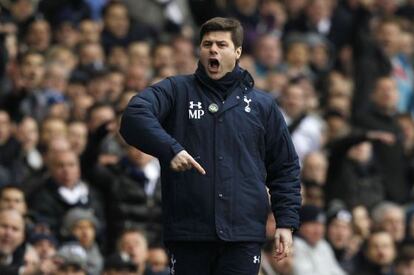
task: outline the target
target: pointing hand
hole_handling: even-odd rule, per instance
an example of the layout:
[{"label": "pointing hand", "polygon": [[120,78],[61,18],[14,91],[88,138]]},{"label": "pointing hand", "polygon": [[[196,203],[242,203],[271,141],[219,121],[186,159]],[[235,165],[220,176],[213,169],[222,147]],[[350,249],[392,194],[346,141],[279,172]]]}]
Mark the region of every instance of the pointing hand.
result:
[{"label": "pointing hand", "polygon": [[178,153],[171,161],[171,166],[172,170],[179,172],[185,171],[190,169],[195,168],[200,174],[205,175],[206,173],[202,166],[196,161],[194,159],[187,151],[183,150]]}]

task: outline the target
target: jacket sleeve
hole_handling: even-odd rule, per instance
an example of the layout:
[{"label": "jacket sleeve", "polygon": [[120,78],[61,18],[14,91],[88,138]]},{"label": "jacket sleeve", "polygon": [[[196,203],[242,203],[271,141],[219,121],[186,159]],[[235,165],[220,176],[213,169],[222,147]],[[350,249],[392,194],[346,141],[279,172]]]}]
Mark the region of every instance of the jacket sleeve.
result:
[{"label": "jacket sleeve", "polygon": [[271,206],[276,222],[278,228],[291,228],[298,229],[299,225],[299,210],[301,205],[300,182],[300,168],[298,158],[284,119],[275,102],[273,102],[268,119],[266,133],[266,154],[265,161],[267,172],[267,176],[266,183],[271,196]]},{"label": "jacket sleeve", "polygon": [[173,86],[169,78],[155,85],[147,88],[139,94],[132,98],[124,112],[121,120],[120,133],[127,143],[141,150],[146,153],[157,157],[160,161],[169,163],[176,154],[184,149],[178,142],[167,133],[161,125],[172,111],[175,99]]}]

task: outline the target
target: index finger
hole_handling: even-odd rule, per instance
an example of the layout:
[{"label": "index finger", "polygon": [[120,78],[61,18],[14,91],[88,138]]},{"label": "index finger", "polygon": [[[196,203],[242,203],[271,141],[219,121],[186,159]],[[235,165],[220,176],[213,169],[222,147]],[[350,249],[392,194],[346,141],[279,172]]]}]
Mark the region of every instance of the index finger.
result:
[{"label": "index finger", "polygon": [[190,160],[191,165],[200,173],[203,175],[207,174],[206,173],[203,167],[196,161],[191,157]]},{"label": "index finger", "polygon": [[275,249],[278,254],[279,250],[280,239],[279,235],[276,235],[275,238]]},{"label": "index finger", "polygon": [[284,254],[286,249],[285,243],[284,241],[280,241],[279,244],[279,252],[280,254]]}]

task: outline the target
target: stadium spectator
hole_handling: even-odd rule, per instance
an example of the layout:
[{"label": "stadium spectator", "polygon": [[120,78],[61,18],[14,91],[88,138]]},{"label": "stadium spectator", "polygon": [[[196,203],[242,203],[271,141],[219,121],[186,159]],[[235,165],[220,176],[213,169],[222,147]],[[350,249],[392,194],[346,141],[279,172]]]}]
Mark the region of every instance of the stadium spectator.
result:
[{"label": "stadium spectator", "polygon": [[169,273],[169,258],[164,247],[151,246],[153,247],[149,247],[148,256],[148,262],[151,268],[151,270],[155,273]]},{"label": "stadium spectator", "polygon": [[44,183],[42,183],[37,191],[32,193],[32,195],[29,199],[29,205],[33,211],[45,220],[55,234],[59,232],[60,221],[67,211],[75,207],[91,207],[95,212],[101,222],[104,222],[103,217],[103,205],[100,197],[97,192],[84,182],[81,179],[79,160],[75,152],[68,150],[58,151],[54,152],[49,156],[48,167],[50,173],[50,177],[46,179]]},{"label": "stadium spectator", "polygon": [[13,135],[13,127],[11,119],[8,112],[4,110],[0,109],[0,185],[3,185],[17,182],[18,170],[18,160],[21,150],[21,145]]},{"label": "stadium spectator", "polygon": [[293,274],[297,275],[308,274],[328,274],[333,275],[346,274],[342,269],[336,260],[334,252],[329,244],[324,237],[326,226],[326,217],[322,209],[318,207],[310,205],[303,205],[300,211],[300,215],[302,223],[297,235],[294,237]]},{"label": "stadium spectator", "polygon": [[383,230],[389,233],[392,238],[397,244],[402,242],[404,240],[406,233],[405,213],[402,207],[395,203],[384,201],[375,206],[372,210],[372,214],[373,228]]},{"label": "stadium spectator", "polygon": [[24,258],[27,248],[25,242],[25,224],[24,220],[22,216],[17,210],[11,209],[1,209],[0,214],[0,273],[5,274],[18,274],[19,269],[24,266]]},{"label": "stadium spectator", "polygon": [[306,105],[306,98],[305,89],[299,85],[295,84],[290,84],[283,92],[280,100],[281,102],[281,107],[290,133],[301,163],[307,154],[313,151],[320,149],[322,145],[322,136],[323,122],[319,117],[308,112],[308,108]]},{"label": "stadium spectator", "polygon": [[81,247],[85,250],[87,267],[86,268],[88,274],[95,275],[93,274],[99,275],[103,268],[103,257],[99,247],[95,241],[100,229],[100,223],[91,210],[80,208],[73,208],[68,211],[63,218],[61,229],[61,233],[65,238],[75,237],[79,243]]},{"label": "stadium spectator", "polygon": [[150,269],[149,265],[147,264],[148,256],[148,243],[146,238],[144,234],[139,230],[131,228],[132,229],[127,229],[119,235],[118,246],[118,252],[121,256],[124,255],[130,259],[138,268],[138,275],[150,275],[154,274]]},{"label": "stadium spectator", "polygon": [[158,244],[162,242],[161,231],[161,199],[160,168],[158,160],[130,146],[126,147],[126,155],[113,164],[101,165],[97,165],[94,175],[94,181],[99,183],[106,197],[108,204],[108,208],[107,219],[111,221],[108,225],[108,241],[110,245],[114,245],[115,240],[113,236],[117,236],[130,226],[138,227],[146,234],[147,238],[151,245]]},{"label": "stadium spectator", "polygon": [[304,157],[301,174],[302,181],[311,181],[323,187],[326,183],[326,179],[328,168],[328,161],[324,153],[320,151],[315,151],[308,154]]},{"label": "stadium spectator", "polygon": [[374,143],[374,153],[378,158],[380,170],[383,176],[384,182],[385,198],[400,203],[406,202],[410,194],[410,187],[407,178],[406,166],[402,165],[404,158],[403,144],[401,139],[402,135],[402,131],[398,124],[397,117],[397,113],[398,93],[396,83],[394,79],[389,76],[380,78],[377,80],[372,96],[372,106],[369,112],[359,116],[355,121],[356,125],[368,130],[372,130],[387,131],[394,135],[394,141],[388,144],[378,141]]},{"label": "stadium spectator", "polygon": [[327,224],[327,229],[326,238],[329,243],[334,251],[335,257],[342,269],[348,274],[352,273],[354,269],[355,262],[354,257],[359,251],[359,247],[352,247],[353,244],[352,239],[353,235],[352,224],[352,216],[350,212],[343,208],[338,210],[334,209],[333,211],[328,211]]},{"label": "stadium spectator", "polygon": [[385,231],[373,231],[367,240],[362,252],[363,252],[353,274],[356,275],[378,275],[393,274],[394,266],[393,264],[396,256],[396,247],[391,235]]}]

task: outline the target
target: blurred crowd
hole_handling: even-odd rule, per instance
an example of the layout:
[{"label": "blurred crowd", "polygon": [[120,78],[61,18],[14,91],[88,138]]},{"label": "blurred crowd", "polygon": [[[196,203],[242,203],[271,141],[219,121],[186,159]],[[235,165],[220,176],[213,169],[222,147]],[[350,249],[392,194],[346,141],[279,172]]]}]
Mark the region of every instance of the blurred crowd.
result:
[{"label": "blurred crowd", "polygon": [[267,240],[263,250],[261,275],[385,274],[414,275],[414,121],[414,74],[414,1],[378,0],[103,0],[0,0],[0,274],[140,274],[169,274],[169,260],[162,243],[160,166],[155,158],[125,144],[118,134],[119,119],[130,98],[148,86],[168,76],[193,73],[197,66],[198,29],[204,21],[215,16],[236,17],[246,30],[240,65],[253,75],[257,87],[271,94],[278,103],[285,118],[302,166],[303,206],[300,212],[302,226],[294,235],[294,252],[288,259],[278,262],[273,257],[274,218],[269,214]]}]

